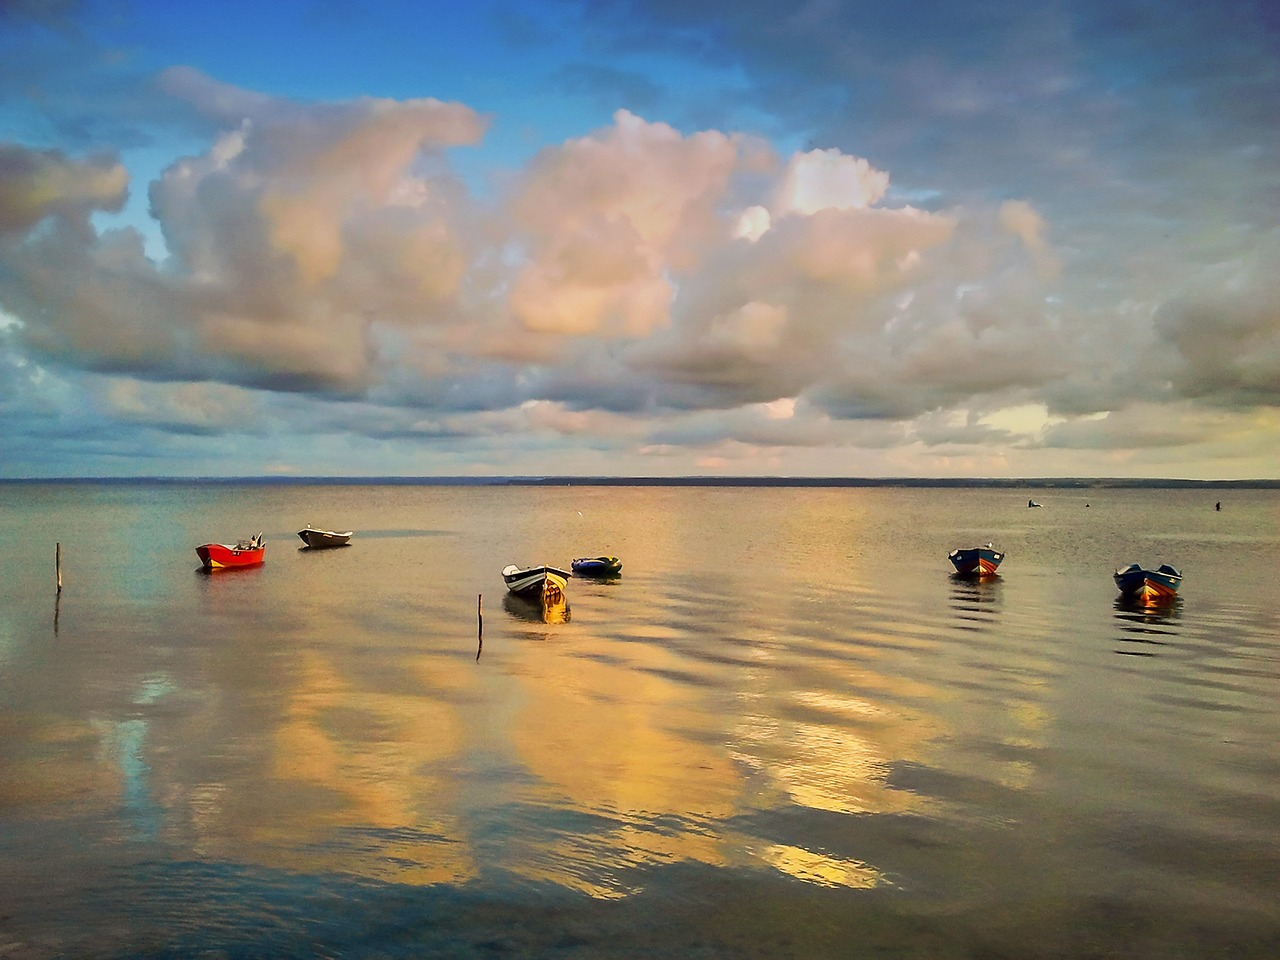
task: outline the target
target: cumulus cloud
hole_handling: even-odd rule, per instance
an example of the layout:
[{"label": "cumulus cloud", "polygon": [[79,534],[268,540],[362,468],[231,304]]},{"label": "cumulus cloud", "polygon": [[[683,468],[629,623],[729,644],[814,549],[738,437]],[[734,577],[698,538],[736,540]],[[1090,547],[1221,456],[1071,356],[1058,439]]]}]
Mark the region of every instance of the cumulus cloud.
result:
[{"label": "cumulus cloud", "polygon": [[123,167],[97,162],[74,165],[55,155],[12,149],[5,154],[6,169],[20,174],[5,179],[0,226],[27,233],[11,252],[12,279],[0,287],[0,300],[23,321],[23,339],[40,354],[89,369],[131,371],[147,377],[210,378],[287,390],[359,392],[374,379],[371,325],[421,322],[448,311],[458,297],[466,265],[472,257],[460,232],[476,223],[460,185],[441,160],[444,150],[477,141],[486,122],[468,107],[431,100],[391,101],[368,98],[341,104],[306,105],[244,93],[183,70],[174,83],[206,111],[233,122],[202,155],[178,159],[150,188],[151,207],[171,256],[162,267],[148,260],[137,232],[128,228],[96,234],[60,228],[32,230],[45,213],[79,213],[91,207],[118,209],[124,191]]},{"label": "cumulus cloud", "polygon": [[788,213],[812,214],[822,210],[864,209],[880,201],[888,190],[889,174],[875,169],[863,158],[846,155],[833,148],[796,154],[788,163],[773,205],[774,212],[782,216]]},{"label": "cumulus cloud", "polygon": [[112,157],[100,156],[81,161],[74,160],[55,150],[32,150],[15,143],[0,143],[0,234],[26,232],[48,216],[56,216],[84,221],[95,210],[118,212],[127,198],[128,176],[124,166]]},{"label": "cumulus cloud", "polygon": [[918,278],[920,256],[946,244],[956,224],[949,218],[909,209],[823,209],[812,214],[784,216],[754,242],[726,245],[697,275],[682,284],[682,295],[671,330],[636,349],[636,363],[666,381],[699,385],[699,403],[723,406],[771,401],[807,393],[815,399],[838,384],[848,384],[852,374],[874,368],[889,348],[884,304]]},{"label": "cumulus cloud", "polygon": [[0,304],[19,321],[15,336],[41,358],[54,359],[89,370],[126,370],[172,372],[181,366],[173,330],[182,324],[185,305],[145,256],[138,232],[128,229],[95,234],[85,223],[73,224],[56,218],[4,253],[7,270],[0,278]]},{"label": "cumulus cloud", "polygon": [[[98,227],[92,215],[120,210],[130,185],[121,162],[7,145],[0,153],[0,307],[13,318],[6,333],[10,394],[27,390],[38,365],[106,374],[88,393],[104,415],[137,429],[176,435],[266,431],[268,422],[384,440],[548,443],[600,452],[693,450],[742,466],[755,448],[774,458],[791,449],[1092,448],[1131,440],[1122,411],[1135,405],[1198,398],[1223,406],[1280,405],[1274,244],[1197,279],[1196,293],[1118,301],[1072,295],[1069,252],[1053,247],[1053,219],[1029,198],[924,210],[895,197],[888,171],[835,147],[781,156],[752,137],[712,129],[687,133],[622,110],[603,128],[543,149],[489,198],[474,197],[451,167],[451,151],[480,143],[489,121],[462,103],[365,98],[332,104],[302,103],[225,85],[190,69],[167,71],[162,86],[219,129],[203,150],[175,160],[149,185],[150,208],[168,255],[157,263],[134,227]],[[1032,436],[1004,426],[998,411],[1043,409],[1044,428]]]},{"label": "cumulus cloud", "polygon": [[510,303],[514,315],[530,329],[562,333],[640,336],[666,324],[673,294],[670,273],[694,270],[705,246],[724,231],[716,210],[741,159],[743,146],[738,138],[707,131],[686,138],[665,124],[649,123],[624,110],[616,113],[612,128],[539,153],[510,203],[529,260],[516,277]]}]

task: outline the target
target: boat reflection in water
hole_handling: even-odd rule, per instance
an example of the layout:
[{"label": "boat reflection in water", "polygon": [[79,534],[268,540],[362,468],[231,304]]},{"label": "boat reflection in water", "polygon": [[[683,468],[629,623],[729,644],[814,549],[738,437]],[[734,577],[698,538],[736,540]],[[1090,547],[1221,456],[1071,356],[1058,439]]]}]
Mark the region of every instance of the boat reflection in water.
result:
[{"label": "boat reflection in water", "polygon": [[1177,621],[1180,617],[1181,599],[1175,596],[1159,603],[1139,597],[1122,595],[1115,600],[1115,616],[1122,633],[1119,641],[1128,646],[1115,650],[1119,654],[1133,656],[1155,656],[1159,648],[1171,642],[1165,638],[1178,636]]},{"label": "boat reflection in water", "polygon": [[958,603],[975,603],[986,604],[994,602],[999,598],[1002,581],[999,576],[983,577],[957,573],[952,573],[950,577],[952,587],[951,594],[954,607]]},{"label": "boat reflection in water", "polygon": [[570,607],[563,592],[545,598],[508,593],[503,597],[503,608],[514,617],[528,622],[552,624],[569,622],[571,616]]},{"label": "boat reflection in water", "polygon": [[964,629],[979,630],[994,623],[1001,597],[1001,580],[998,576],[980,577],[969,574],[955,573],[951,575],[951,608],[956,614]]}]

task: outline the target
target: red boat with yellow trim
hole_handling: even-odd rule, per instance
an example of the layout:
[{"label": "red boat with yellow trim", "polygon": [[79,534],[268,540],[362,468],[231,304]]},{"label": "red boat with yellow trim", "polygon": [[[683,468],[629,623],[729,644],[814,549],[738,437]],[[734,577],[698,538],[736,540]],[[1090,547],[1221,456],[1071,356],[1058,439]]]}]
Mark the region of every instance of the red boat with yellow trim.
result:
[{"label": "red boat with yellow trim", "polygon": [[238,540],[235,545],[216,543],[206,543],[197,547],[196,551],[204,567],[209,570],[252,566],[264,563],[264,544],[261,533],[250,538]]}]

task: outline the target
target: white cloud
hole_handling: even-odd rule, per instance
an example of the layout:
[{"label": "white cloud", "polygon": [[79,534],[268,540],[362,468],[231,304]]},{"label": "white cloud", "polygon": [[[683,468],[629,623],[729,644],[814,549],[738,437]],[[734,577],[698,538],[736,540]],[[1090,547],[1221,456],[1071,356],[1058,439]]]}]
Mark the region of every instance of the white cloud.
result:
[{"label": "white cloud", "polygon": [[767,209],[759,205],[755,205],[748,208],[741,214],[733,234],[735,238],[746,239],[753,242],[757,240],[767,232],[771,225],[772,219]]},{"label": "white cloud", "polygon": [[835,148],[796,154],[790,159],[773,203],[773,210],[778,216],[793,213],[806,215],[825,210],[855,210],[864,209],[878,203],[889,189],[889,174],[873,169],[866,159],[845,155]]}]

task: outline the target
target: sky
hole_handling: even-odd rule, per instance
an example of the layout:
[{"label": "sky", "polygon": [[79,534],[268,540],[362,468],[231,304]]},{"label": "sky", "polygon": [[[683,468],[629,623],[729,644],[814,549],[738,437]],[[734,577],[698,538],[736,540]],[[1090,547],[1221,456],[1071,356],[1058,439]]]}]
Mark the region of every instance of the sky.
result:
[{"label": "sky", "polygon": [[171,0],[0,0],[0,477],[371,476],[1280,477],[1280,7],[1271,0],[1079,0],[946,2],[645,0],[286,0],[200,4]]}]

